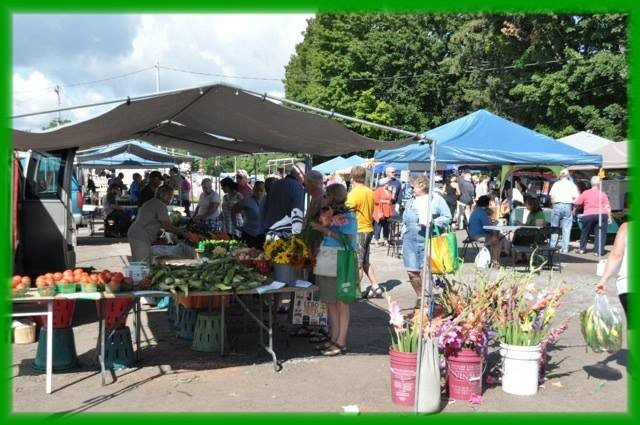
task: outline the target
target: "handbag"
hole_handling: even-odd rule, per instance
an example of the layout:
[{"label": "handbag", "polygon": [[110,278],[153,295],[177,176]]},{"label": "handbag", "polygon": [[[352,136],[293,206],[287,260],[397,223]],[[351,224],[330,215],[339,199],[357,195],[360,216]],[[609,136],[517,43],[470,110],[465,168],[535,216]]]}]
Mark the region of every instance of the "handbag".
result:
[{"label": "handbag", "polygon": [[346,304],[352,303],[356,300],[359,287],[357,253],[347,239],[343,234],[341,240],[343,244],[343,248],[337,251],[337,265],[336,288],[336,298]]},{"label": "handbag", "polygon": [[440,234],[439,226],[434,225],[436,236],[431,237],[430,241],[431,247],[431,263],[432,273],[437,274],[442,274],[453,273],[460,268],[460,262],[458,256],[458,250],[456,234],[450,231],[442,234]]},{"label": "handbag", "polygon": [[316,258],[316,263],[313,270],[315,275],[331,277],[336,277],[338,268],[337,264],[338,260],[338,251],[341,247],[329,247],[322,245],[319,249]]}]

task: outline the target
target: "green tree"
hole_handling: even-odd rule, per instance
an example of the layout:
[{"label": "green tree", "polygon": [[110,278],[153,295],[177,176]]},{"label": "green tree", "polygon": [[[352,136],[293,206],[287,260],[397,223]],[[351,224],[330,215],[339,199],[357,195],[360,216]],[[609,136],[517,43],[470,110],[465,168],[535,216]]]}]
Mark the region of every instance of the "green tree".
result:
[{"label": "green tree", "polygon": [[[627,137],[626,78],[627,15],[513,15],[491,14],[423,15],[389,15],[319,14],[309,21],[303,38],[285,69],[285,93],[288,98],[337,112],[413,131],[424,131],[479,109],[483,108],[554,137],[559,137],[579,130],[588,130],[617,141]],[[346,123],[352,129],[373,138],[388,139],[399,137],[369,127]]]}]

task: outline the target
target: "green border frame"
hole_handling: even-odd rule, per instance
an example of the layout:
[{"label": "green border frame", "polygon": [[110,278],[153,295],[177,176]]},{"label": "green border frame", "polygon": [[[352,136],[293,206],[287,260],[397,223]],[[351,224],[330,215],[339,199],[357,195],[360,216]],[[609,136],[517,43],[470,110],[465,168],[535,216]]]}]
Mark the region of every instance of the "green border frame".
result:
[{"label": "green border frame", "polygon": [[[114,0],[102,3],[90,4],[86,1],[66,0],[56,2],[41,0],[22,1],[18,0],[5,0],[0,8],[0,43],[1,92],[6,94],[0,106],[0,115],[4,124],[0,128],[0,162],[6,165],[0,174],[0,202],[0,228],[2,232],[0,251],[6,253],[0,260],[0,275],[7,280],[11,274],[11,159],[12,155],[10,123],[12,100],[8,94],[12,92],[12,13],[269,13],[314,13],[320,10],[330,12],[434,13],[475,12],[575,13],[628,13],[629,19],[629,141],[637,140],[640,132],[639,114],[640,72],[640,23],[638,3],[630,0],[518,0],[485,0],[481,2],[472,0],[441,1],[437,4],[422,4],[418,1],[404,0],[392,1],[294,0],[242,1],[231,5],[227,2],[194,0],[171,1],[165,0]],[[489,413],[474,414],[442,413],[427,418],[410,414],[364,414],[357,416],[346,416],[338,414],[195,414],[113,413],[84,413],[76,415],[12,413],[11,370],[11,345],[7,343],[9,302],[10,294],[7,284],[0,300],[0,422],[5,423],[25,423],[63,420],[68,423],[104,423],[115,420],[132,419],[145,423],[176,421],[183,423],[198,423],[203,420],[250,422],[257,420],[282,424],[304,421],[315,422],[331,420],[336,422],[355,421],[380,424],[399,419],[404,421],[461,422],[493,421],[497,423],[509,423],[515,421],[534,424],[543,421],[579,421],[585,424],[599,424],[603,422],[634,423],[640,419],[639,380],[629,379],[628,414],[594,413],[583,414]],[[632,296],[629,323],[629,352],[635,353],[636,363],[640,357],[637,349],[638,339],[636,301]],[[637,146],[630,142],[630,176],[635,179],[634,169],[638,164]],[[639,245],[635,229],[631,229],[630,250],[633,259]],[[637,186],[629,186],[634,201],[638,193]],[[631,261],[632,276],[638,269],[638,262]],[[631,290],[636,286],[633,280]]]}]

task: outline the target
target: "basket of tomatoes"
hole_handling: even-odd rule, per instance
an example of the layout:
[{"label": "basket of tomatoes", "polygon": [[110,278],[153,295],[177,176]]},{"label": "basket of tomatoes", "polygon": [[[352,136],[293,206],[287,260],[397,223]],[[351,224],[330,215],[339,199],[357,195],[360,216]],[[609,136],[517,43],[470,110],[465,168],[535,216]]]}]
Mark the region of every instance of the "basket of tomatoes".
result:
[{"label": "basket of tomatoes", "polygon": [[12,294],[13,298],[17,298],[24,297],[28,291],[31,285],[31,279],[29,276],[25,276],[15,275],[12,279]]}]

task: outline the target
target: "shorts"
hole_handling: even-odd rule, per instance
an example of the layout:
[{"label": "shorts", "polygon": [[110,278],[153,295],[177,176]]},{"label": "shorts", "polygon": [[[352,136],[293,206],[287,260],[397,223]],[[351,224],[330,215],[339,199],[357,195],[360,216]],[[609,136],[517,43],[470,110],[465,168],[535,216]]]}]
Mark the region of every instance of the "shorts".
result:
[{"label": "shorts", "polygon": [[320,300],[326,303],[336,303],[337,301],[336,293],[337,287],[337,281],[336,277],[332,277],[316,275],[315,278],[315,283],[319,289],[319,296]]},{"label": "shorts", "polygon": [[411,272],[421,272],[424,264],[425,242],[425,232],[420,229],[416,226],[408,226],[406,231],[403,236],[402,252],[403,264],[406,271]]},{"label": "shorts", "polygon": [[366,271],[370,264],[369,260],[370,254],[370,247],[373,236],[373,232],[368,232],[364,233],[357,233],[357,252],[359,265]]}]

